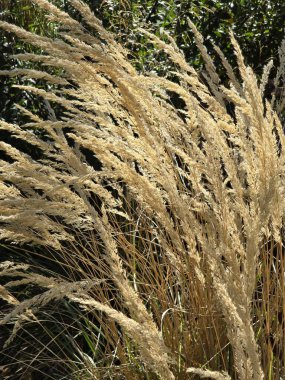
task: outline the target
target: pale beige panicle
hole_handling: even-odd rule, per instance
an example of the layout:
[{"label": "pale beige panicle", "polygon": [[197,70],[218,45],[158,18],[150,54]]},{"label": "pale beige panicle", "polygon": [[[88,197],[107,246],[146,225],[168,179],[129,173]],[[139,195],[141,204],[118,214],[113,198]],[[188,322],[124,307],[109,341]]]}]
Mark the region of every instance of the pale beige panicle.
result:
[{"label": "pale beige panicle", "polygon": [[[229,78],[229,87],[222,86],[212,59],[203,43],[203,38],[192,22],[188,22],[205,63],[206,71],[203,78],[188,64],[170,36],[167,43],[147,31],[140,29],[155,47],[164,51],[176,68],[171,74],[174,80],[149,73],[138,73],[127,58],[128,54],[82,1],[70,0],[70,4],[79,12],[84,20],[84,26],[46,0],[34,0],[35,4],[47,13],[50,20],[62,23],[56,40],[34,34],[0,20],[0,27],[40,49],[41,53],[19,54],[13,57],[23,62],[37,62],[40,70],[17,69],[1,74],[47,80],[48,90],[29,85],[18,86],[21,90],[42,98],[49,120],[44,120],[21,106],[17,108],[30,120],[20,125],[0,121],[0,128],[11,137],[10,142],[1,141],[0,184],[0,239],[17,244],[32,244],[57,250],[72,272],[78,259],[78,273],[69,281],[36,273],[33,269],[5,263],[0,274],[8,282],[0,290],[0,296],[16,307],[2,318],[1,324],[15,322],[13,340],[29,309],[35,311],[51,302],[67,297],[89,311],[93,308],[111,320],[114,336],[118,325],[133,343],[146,371],[153,372],[161,379],[186,378],[187,372],[209,378],[225,380],[230,378],[227,373],[203,369],[203,362],[187,369],[195,353],[183,350],[188,338],[190,348],[198,339],[189,340],[191,335],[200,334],[199,318],[192,318],[194,287],[208,312],[219,309],[221,324],[226,331],[224,335],[233,352],[235,376],[240,380],[264,380],[263,366],[255,334],[259,326],[252,320],[253,300],[257,286],[260,256],[266,241],[281,244],[284,228],[285,194],[285,143],[282,124],[272,107],[276,102],[274,98],[271,103],[263,99],[272,64],[266,65],[261,83],[246,65],[239,46],[231,32],[231,39],[236,55],[241,82],[219,48],[215,47]],[[43,290],[35,296],[18,303],[15,295],[17,288],[31,283]],[[108,298],[95,280],[97,273],[104,274],[113,286]],[[57,75],[47,74],[45,67],[55,67]],[[279,115],[285,101],[279,99],[277,109]],[[93,247],[89,248],[88,234],[93,234]],[[277,82],[281,82],[284,71],[280,67]],[[180,110],[174,103],[173,98],[181,99]],[[55,111],[55,104],[64,110],[59,116]],[[167,314],[166,310],[174,310],[179,317]],[[204,332],[210,329],[207,321],[204,325]],[[21,143],[14,146],[15,138]]]}]

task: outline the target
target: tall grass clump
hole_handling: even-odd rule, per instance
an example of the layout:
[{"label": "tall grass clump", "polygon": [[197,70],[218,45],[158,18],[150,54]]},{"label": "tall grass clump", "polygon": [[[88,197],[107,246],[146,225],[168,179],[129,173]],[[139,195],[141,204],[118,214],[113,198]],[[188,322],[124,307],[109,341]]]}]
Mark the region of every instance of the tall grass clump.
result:
[{"label": "tall grass clump", "polygon": [[[21,379],[29,375],[36,378],[87,379],[194,379],[200,378],[254,380],[284,378],[284,310],[284,249],[283,245],[285,190],[285,140],[280,118],[284,105],[284,98],[263,99],[264,90],[273,64],[267,64],[260,82],[246,64],[235,38],[231,35],[239,71],[233,70],[217,46],[216,51],[228,74],[229,82],[227,86],[221,84],[211,57],[203,45],[203,38],[189,20],[189,24],[205,62],[205,71],[202,75],[189,66],[170,36],[167,43],[141,29],[155,48],[164,51],[177,69],[171,73],[172,80],[151,73],[143,75],[137,72],[128,59],[128,54],[81,0],[69,0],[81,23],[46,0],[33,0],[59,28],[57,40],[37,35],[1,20],[0,27],[37,48],[41,53],[18,54],[12,58],[25,62],[38,62],[43,70],[20,69],[1,73],[48,81],[48,91],[32,86],[30,81],[19,87],[24,91],[43,98],[50,112],[44,120],[30,110],[18,107],[27,120],[22,126],[1,121],[0,211],[2,251],[0,295],[4,301],[1,321],[2,365],[8,379]],[[276,88],[284,79],[284,52],[280,48],[280,66],[277,70]],[[51,74],[50,67],[56,68],[56,75]]]}]

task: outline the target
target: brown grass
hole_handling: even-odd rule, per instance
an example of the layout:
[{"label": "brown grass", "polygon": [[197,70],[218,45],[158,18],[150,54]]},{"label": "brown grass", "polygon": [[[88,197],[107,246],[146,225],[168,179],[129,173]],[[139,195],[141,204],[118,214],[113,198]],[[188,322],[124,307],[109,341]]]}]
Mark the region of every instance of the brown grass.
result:
[{"label": "brown grass", "polygon": [[[51,117],[46,121],[19,107],[31,120],[24,125],[12,125],[0,120],[0,128],[11,136],[11,141],[0,141],[0,149],[3,154],[0,170],[1,239],[18,244],[34,244],[39,248],[36,255],[26,250],[25,256],[35,261],[44,254],[53,265],[53,273],[47,274],[47,266],[37,270],[35,265],[21,268],[6,263],[0,274],[5,281],[0,295],[15,308],[5,311],[1,324],[16,323],[10,342],[17,342],[17,332],[27,324],[40,324],[36,316],[50,303],[54,312],[61,301],[85,322],[77,331],[89,342],[89,357],[73,334],[72,343],[77,359],[66,359],[73,378],[185,379],[198,375],[203,378],[253,380],[282,378],[284,374],[284,250],[283,246],[284,188],[284,136],[282,126],[274,107],[281,113],[282,100],[269,102],[262,98],[270,67],[266,68],[261,84],[245,64],[237,42],[232,37],[241,79],[240,83],[222,53],[216,49],[229,75],[230,85],[226,88],[221,84],[198,31],[190,24],[205,62],[204,80],[189,66],[171,38],[169,44],[144,31],[157,48],[165,51],[177,67],[173,81],[150,74],[138,74],[127,58],[127,54],[81,1],[70,0],[70,4],[80,13],[85,27],[45,0],[33,1],[49,14],[49,19],[61,25],[60,41],[38,36],[1,20],[0,27],[42,50],[43,54],[20,54],[17,59],[41,62],[44,71],[26,70],[11,71],[11,75],[21,75],[50,82],[49,92],[26,84],[20,88],[45,99]],[[17,301],[17,287],[30,285],[38,289],[36,294]],[[103,336],[103,366],[96,359],[95,345],[100,345]],[[61,78],[45,73],[45,65],[60,69]],[[57,117],[52,108],[57,103],[65,111]],[[183,103],[183,110],[175,107],[174,95]],[[44,347],[36,354],[39,364]],[[19,365],[26,370],[30,365],[23,361]],[[23,143],[12,146],[16,138]],[[34,317],[22,318],[31,312]],[[283,75],[279,69],[279,82]]]}]

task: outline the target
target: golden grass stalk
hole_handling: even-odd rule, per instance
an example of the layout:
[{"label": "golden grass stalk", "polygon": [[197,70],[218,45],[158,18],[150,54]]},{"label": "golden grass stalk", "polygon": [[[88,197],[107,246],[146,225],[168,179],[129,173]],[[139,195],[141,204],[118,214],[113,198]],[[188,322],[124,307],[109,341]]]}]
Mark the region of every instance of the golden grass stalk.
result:
[{"label": "golden grass stalk", "polygon": [[[183,340],[189,339],[191,289],[206,296],[207,291],[217,300],[226,326],[227,337],[233,351],[235,371],[239,380],[260,380],[265,377],[252,312],[263,242],[273,241],[281,245],[284,214],[284,137],[281,122],[269,103],[263,99],[265,82],[269,72],[269,65],[260,86],[251,69],[246,66],[238,44],[232,35],[242,83],[238,83],[233,71],[221,52],[217,50],[228,73],[230,84],[228,88],[221,86],[213,62],[204,47],[202,37],[190,21],[191,27],[206,64],[208,83],[204,84],[172,42],[168,45],[146,31],[152,42],[165,51],[177,66],[176,83],[164,78],[138,73],[131,65],[124,50],[104,28],[83,2],[76,0],[69,1],[93,30],[90,34],[80,23],[45,0],[34,0],[36,4],[49,14],[50,19],[60,22],[64,30],[60,41],[38,36],[1,21],[1,28],[42,49],[45,54],[17,55],[18,59],[37,61],[43,63],[43,71],[12,70],[11,75],[23,75],[47,80],[54,85],[47,91],[29,85],[21,88],[63,108],[63,114],[45,121],[25,110],[32,121],[20,126],[0,121],[0,128],[15,138],[39,150],[39,159],[31,151],[9,142],[0,142],[0,148],[3,153],[0,170],[1,189],[0,238],[18,244],[31,243],[56,249],[63,253],[65,245],[76,244],[76,228],[84,236],[91,231],[95,233],[102,271],[107,272],[123,302],[123,310],[116,310],[108,299],[105,303],[83,287],[81,281],[59,285],[19,304],[1,320],[2,325],[34,305],[39,306],[65,296],[77,303],[104,313],[119,325],[134,342],[147,369],[162,379],[174,379],[192,373],[218,379],[230,378],[227,373],[197,368],[187,364],[187,355],[195,355],[184,349]],[[136,238],[136,231],[132,233],[132,245],[127,226],[130,221],[138,226],[143,215],[145,230]],[[45,74],[44,65],[55,67],[64,73],[64,79]],[[172,93],[184,103],[182,111],[173,105]],[[178,316],[168,319],[167,310],[178,311]],[[159,297],[161,285],[167,294]],[[84,259],[84,249],[79,252],[80,260]],[[86,272],[87,283],[94,281]],[[89,266],[93,259],[89,258],[84,265]],[[173,343],[170,332],[177,334]],[[26,283],[25,277],[17,285]]]}]

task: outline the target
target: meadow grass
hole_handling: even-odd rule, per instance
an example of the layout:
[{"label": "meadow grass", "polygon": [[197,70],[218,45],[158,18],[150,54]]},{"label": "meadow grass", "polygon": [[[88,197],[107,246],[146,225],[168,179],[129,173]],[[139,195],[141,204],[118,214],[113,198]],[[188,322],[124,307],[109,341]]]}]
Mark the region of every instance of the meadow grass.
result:
[{"label": "meadow grass", "polygon": [[[200,378],[254,380],[284,378],[285,346],[284,312],[284,207],[285,141],[281,119],[285,101],[282,95],[265,100],[264,92],[273,64],[268,64],[260,81],[246,64],[235,38],[230,35],[237,60],[238,72],[232,68],[219,48],[215,49],[228,75],[228,85],[221,83],[212,59],[203,44],[203,39],[190,20],[189,25],[205,62],[205,70],[199,74],[188,64],[170,36],[167,43],[145,30],[141,30],[155,47],[165,52],[176,68],[167,78],[148,73],[138,73],[128,58],[128,53],[102,25],[83,2],[76,0],[69,1],[81,18],[80,23],[46,0],[33,0],[47,15],[49,21],[59,25],[57,40],[37,35],[0,20],[0,27],[37,48],[38,53],[19,54],[13,58],[25,62],[38,62],[43,70],[17,69],[1,74],[28,78],[19,88],[43,99],[48,115],[46,120],[18,105],[28,122],[18,125],[0,121],[3,138],[0,142],[1,157],[0,174],[0,235],[3,251],[0,268],[2,308],[1,329],[2,351],[1,366],[6,379],[42,378],[51,379],[194,379]],[[280,65],[276,70],[275,87],[284,81],[284,45],[280,49]],[[29,79],[46,81],[48,90],[32,86]]]}]

